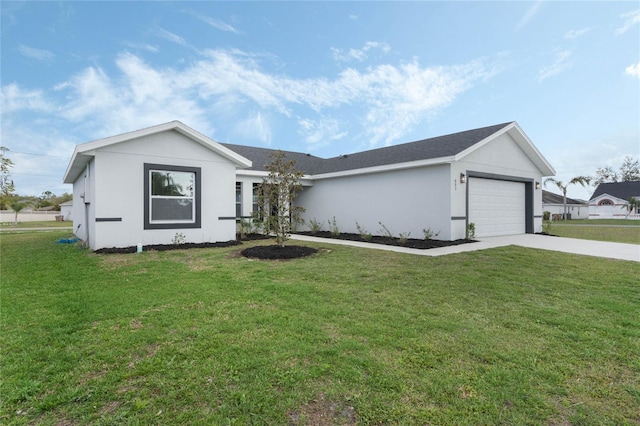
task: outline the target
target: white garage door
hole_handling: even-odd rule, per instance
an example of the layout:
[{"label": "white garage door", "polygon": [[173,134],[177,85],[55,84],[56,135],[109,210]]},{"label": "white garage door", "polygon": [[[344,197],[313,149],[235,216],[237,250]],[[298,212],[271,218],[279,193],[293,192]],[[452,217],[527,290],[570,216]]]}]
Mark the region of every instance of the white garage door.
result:
[{"label": "white garage door", "polygon": [[475,237],[520,234],[525,232],[525,183],[479,178],[469,178],[469,223],[475,223]]}]

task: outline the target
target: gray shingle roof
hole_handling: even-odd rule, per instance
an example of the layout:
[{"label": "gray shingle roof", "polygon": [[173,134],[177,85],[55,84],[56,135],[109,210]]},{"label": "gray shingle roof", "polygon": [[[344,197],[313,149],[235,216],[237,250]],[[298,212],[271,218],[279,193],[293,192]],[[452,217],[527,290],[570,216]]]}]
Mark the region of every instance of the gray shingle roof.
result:
[{"label": "gray shingle roof", "polygon": [[[564,204],[563,196],[558,194],[553,193],[545,190],[543,190],[542,195],[542,204]],[[586,203],[582,201],[577,200],[567,197],[567,204],[575,204],[586,205]]]},{"label": "gray shingle roof", "polygon": [[[454,156],[488,137],[512,123],[511,122],[501,124],[460,132],[442,136],[376,149],[325,159],[308,154],[285,151],[287,158],[295,160],[297,169],[302,171],[306,174],[320,174],[344,171],[423,160]],[[240,145],[222,144],[226,147],[247,158],[253,162],[253,166],[248,170],[265,170],[264,165],[271,162],[269,154],[275,150]]]},{"label": "gray shingle roof", "polygon": [[602,183],[598,185],[591,198],[593,199],[603,194],[607,194],[628,201],[632,197],[640,198],[640,181],[633,181],[630,182]]}]

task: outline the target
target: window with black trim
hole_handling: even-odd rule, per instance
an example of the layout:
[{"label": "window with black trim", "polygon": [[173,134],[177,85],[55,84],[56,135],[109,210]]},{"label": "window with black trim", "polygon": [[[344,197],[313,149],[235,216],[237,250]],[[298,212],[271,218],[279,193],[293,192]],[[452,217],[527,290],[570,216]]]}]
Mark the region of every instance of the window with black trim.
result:
[{"label": "window with black trim", "polygon": [[240,182],[236,182],[236,218],[239,218],[238,219],[242,217],[242,183]]},{"label": "window with black trim", "polygon": [[151,164],[144,163],[144,229],[165,229],[200,228],[200,198],[201,193],[200,180],[201,169],[192,167]]},{"label": "window with black trim", "polygon": [[597,204],[600,206],[612,206],[614,205],[613,201],[612,201],[608,199],[603,199]]}]

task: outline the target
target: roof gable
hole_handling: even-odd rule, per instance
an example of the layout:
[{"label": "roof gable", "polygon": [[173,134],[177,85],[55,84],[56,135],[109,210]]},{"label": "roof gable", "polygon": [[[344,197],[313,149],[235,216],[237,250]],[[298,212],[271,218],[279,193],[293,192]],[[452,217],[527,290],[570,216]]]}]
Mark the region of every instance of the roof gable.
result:
[{"label": "roof gable", "polygon": [[251,161],[234,151],[192,129],[178,121],[170,122],[135,131],[101,139],[77,145],[68,166],[63,179],[63,183],[73,183],[84,169],[89,161],[94,157],[97,150],[120,143],[127,142],[147,136],[169,131],[175,131],[185,136],[191,140],[220,155],[242,168],[247,167],[251,167]]},{"label": "roof gable", "polygon": [[600,183],[589,200],[592,200],[603,194],[607,194],[626,201],[633,197],[640,198],[640,181],[633,181],[629,182]]},{"label": "roof gable", "polygon": [[487,137],[454,156],[456,161],[460,160],[484,146],[500,136],[507,133],[511,138],[540,171],[543,176],[551,176],[555,175],[555,170],[539,151],[517,123],[511,122],[491,134]]}]

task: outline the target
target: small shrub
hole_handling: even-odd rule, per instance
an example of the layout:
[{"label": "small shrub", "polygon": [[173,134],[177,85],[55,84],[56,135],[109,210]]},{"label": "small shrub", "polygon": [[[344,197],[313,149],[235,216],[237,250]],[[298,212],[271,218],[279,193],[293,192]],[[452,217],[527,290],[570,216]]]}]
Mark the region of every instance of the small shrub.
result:
[{"label": "small shrub", "polygon": [[266,235],[264,236],[268,235],[268,227],[266,221],[262,218],[261,218],[259,213],[257,212],[253,212],[252,217],[252,230],[259,234]]},{"label": "small shrub", "polygon": [[309,225],[311,233],[314,234],[319,233],[317,232],[321,231],[324,222],[319,222],[314,218],[309,220]]},{"label": "small shrub", "polygon": [[372,239],[372,234],[364,229],[357,221],[356,224],[356,225],[358,232],[363,240],[368,242],[369,241]]},{"label": "small shrub", "polygon": [[328,221],[330,229],[330,233],[335,237],[339,236],[340,233],[335,216],[334,215],[332,219]]},{"label": "small shrub", "polygon": [[407,232],[405,233],[399,233],[398,238],[399,238],[399,242],[404,245],[405,243],[406,245],[407,241],[411,234],[411,232]]},{"label": "small shrub", "polygon": [[470,223],[467,225],[466,234],[466,238],[467,240],[471,240],[475,239],[475,225],[474,223]]},{"label": "small shrub", "polygon": [[251,233],[253,226],[251,220],[241,219],[238,223],[238,229],[240,236],[241,239],[244,239],[247,234]]},{"label": "small shrub", "polygon": [[436,232],[433,232],[430,228],[427,228],[423,229],[424,238],[425,240],[429,240],[434,238],[438,236],[440,233],[440,231]]},{"label": "small shrub", "polygon": [[176,233],[173,238],[172,240],[172,244],[176,245],[180,245],[185,243],[186,242],[186,238],[184,234],[180,233]]},{"label": "small shrub", "polygon": [[548,211],[544,211],[543,214],[543,221],[549,221],[551,218],[551,213]]},{"label": "small shrub", "polygon": [[378,222],[381,227],[380,232],[380,234],[389,238],[393,238],[393,235],[387,227],[380,221]]},{"label": "small shrub", "polygon": [[552,228],[552,221],[548,220],[543,220],[542,226],[542,230],[544,233],[551,234]]}]

